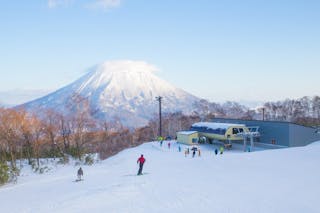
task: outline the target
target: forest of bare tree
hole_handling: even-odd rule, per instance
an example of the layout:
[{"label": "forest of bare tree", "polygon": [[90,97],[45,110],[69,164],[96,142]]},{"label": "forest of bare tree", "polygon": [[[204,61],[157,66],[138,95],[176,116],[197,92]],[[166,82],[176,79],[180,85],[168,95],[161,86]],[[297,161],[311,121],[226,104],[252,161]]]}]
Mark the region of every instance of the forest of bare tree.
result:
[{"label": "forest of bare tree", "polygon": [[195,113],[199,115],[203,120],[207,120],[214,117],[231,118],[255,120],[261,120],[264,118],[265,120],[282,121],[286,121],[308,126],[320,126],[320,96],[308,97],[306,96],[298,99],[287,99],[282,101],[272,102],[267,102],[260,106],[255,109],[251,109],[236,102],[227,102],[223,104],[211,103],[205,100],[202,100],[194,105]]}]

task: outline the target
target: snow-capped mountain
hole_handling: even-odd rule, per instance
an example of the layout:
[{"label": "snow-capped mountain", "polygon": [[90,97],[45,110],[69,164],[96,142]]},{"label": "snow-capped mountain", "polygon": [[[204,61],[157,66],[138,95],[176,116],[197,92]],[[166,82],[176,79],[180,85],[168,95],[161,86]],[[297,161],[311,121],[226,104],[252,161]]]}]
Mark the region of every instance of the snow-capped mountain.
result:
[{"label": "snow-capped mountain", "polygon": [[145,125],[149,119],[153,117],[158,111],[156,99],[157,95],[163,97],[162,107],[164,112],[169,111],[176,111],[191,112],[193,103],[200,99],[182,90],[177,88],[165,81],[161,79],[154,74],[157,69],[153,66],[145,62],[141,61],[120,60],[118,61],[109,61],[97,66],[95,69],[69,85],[46,96],[22,105],[28,110],[34,110],[51,108],[63,112],[67,112],[70,101],[76,95],[85,98],[89,101],[91,108],[95,112],[95,116],[101,119],[105,119],[110,121],[116,118],[120,120],[124,125],[132,127]]}]

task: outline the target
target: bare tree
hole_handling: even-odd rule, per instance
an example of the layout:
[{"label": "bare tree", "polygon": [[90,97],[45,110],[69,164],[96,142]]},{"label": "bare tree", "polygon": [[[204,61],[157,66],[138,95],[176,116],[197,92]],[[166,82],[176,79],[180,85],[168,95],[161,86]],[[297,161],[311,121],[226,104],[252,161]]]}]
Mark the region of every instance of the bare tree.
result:
[{"label": "bare tree", "polygon": [[83,98],[80,96],[75,96],[74,100],[75,102],[75,111],[71,120],[71,125],[73,138],[75,145],[77,158],[78,157],[80,161],[83,154],[84,145],[89,141],[86,138],[87,133],[91,131],[96,125],[95,126],[95,121],[92,117],[90,113],[91,112],[89,103],[88,99]]},{"label": "bare tree", "polygon": [[31,165],[31,160],[33,155],[32,136],[32,131],[33,125],[31,119],[30,119],[25,111],[20,110],[21,119],[20,128],[22,135],[23,148],[22,149],[24,152],[26,157],[27,157],[29,165]]},{"label": "bare tree", "polygon": [[318,96],[314,96],[312,99],[312,106],[313,116],[319,120],[320,123],[320,97]]},{"label": "bare tree", "polygon": [[37,163],[37,167],[40,168],[40,157],[41,149],[44,144],[45,139],[44,138],[44,132],[43,123],[34,115],[33,115],[29,118],[29,122],[31,129],[30,131],[32,136],[32,143],[34,158],[35,158]]},{"label": "bare tree", "polygon": [[66,117],[68,116],[61,114],[63,113],[59,113],[58,115],[59,131],[62,138],[64,150],[65,153],[69,153],[70,149],[71,139],[71,129],[72,123],[70,117]]},{"label": "bare tree", "polygon": [[2,109],[0,115],[0,140],[4,142],[5,147],[9,154],[10,158],[11,168],[15,169],[16,168],[16,164],[17,154],[22,137],[21,128],[21,124],[23,121],[24,117],[23,113],[21,113],[15,110],[11,109]]},{"label": "bare tree", "polygon": [[49,109],[45,111],[45,116],[42,120],[44,133],[45,133],[49,142],[51,146],[51,152],[54,158],[61,154],[62,153],[58,143],[59,129],[59,114],[55,111],[51,109]]}]

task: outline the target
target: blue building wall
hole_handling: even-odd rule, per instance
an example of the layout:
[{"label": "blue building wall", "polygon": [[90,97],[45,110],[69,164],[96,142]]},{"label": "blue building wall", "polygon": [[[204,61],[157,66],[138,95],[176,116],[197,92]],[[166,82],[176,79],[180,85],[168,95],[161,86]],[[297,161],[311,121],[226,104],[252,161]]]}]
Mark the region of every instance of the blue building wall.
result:
[{"label": "blue building wall", "polygon": [[315,141],[319,141],[320,139],[320,134],[318,133],[317,133],[316,129],[298,125],[294,124],[290,124],[290,146],[301,146],[309,144]]},{"label": "blue building wall", "polygon": [[274,141],[276,145],[287,146],[303,146],[316,141],[320,140],[320,134],[316,132],[315,128],[308,127],[287,122],[272,121],[250,120],[232,119],[218,118],[214,118],[211,122],[220,122],[229,123],[244,124],[247,126],[259,126],[261,135],[260,140],[261,143],[272,144],[272,141]]}]

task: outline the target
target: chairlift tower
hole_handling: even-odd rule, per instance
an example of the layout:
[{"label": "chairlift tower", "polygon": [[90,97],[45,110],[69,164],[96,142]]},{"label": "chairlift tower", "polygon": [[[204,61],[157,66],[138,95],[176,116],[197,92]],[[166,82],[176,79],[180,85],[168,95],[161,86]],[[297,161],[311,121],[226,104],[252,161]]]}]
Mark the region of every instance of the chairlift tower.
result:
[{"label": "chairlift tower", "polygon": [[[237,134],[240,135],[243,137],[243,147],[244,151],[248,151],[246,150],[247,146],[247,142],[250,142],[250,151],[254,151],[254,139],[255,137],[259,137],[260,135],[260,133],[256,132],[245,132]],[[249,139],[250,141],[247,140]]]},{"label": "chairlift tower", "polygon": [[159,136],[162,137],[162,121],[161,106],[162,98],[163,97],[160,96],[156,97],[156,99],[159,103]]}]

